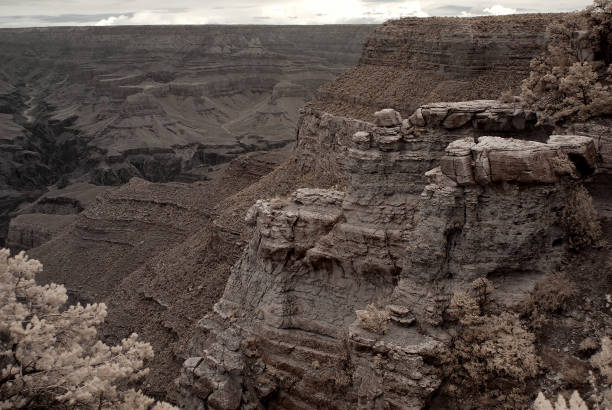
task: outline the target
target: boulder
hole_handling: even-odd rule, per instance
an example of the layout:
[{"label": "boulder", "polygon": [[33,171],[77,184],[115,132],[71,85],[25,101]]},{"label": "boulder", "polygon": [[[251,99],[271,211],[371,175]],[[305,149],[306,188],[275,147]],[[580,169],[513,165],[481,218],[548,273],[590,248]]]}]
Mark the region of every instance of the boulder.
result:
[{"label": "boulder", "polygon": [[596,169],[599,155],[598,154],[593,139],[589,137],[576,135],[553,135],[548,139],[548,144],[557,147],[563,152],[568,155],[569,159],[573,162],[579,172],[584,175],[591,174]]},{"label": "boulder", "polygon": [[467,124],[473,118],[473,113],[465,112],[457,112],[451,114],[444,120],[442,124],[444,128],[449,129],[454,129],[459,128]]},{"label": "boulder", "polygon": [[396,111],[392,109],[388,108],[383,110],[375,112],[375,125],[382,127],[392,127],[401,126],[402,120],[401,115]]},{"label": "boulder", "polygon": [[554,159],[561,159],[556,147],[538,142],[496,137],[481,137],[472,149],[475,179],[478,184],[485,184],[499,182],[544,183],[554,183],[560,181],[556,171],[557,164]]}]

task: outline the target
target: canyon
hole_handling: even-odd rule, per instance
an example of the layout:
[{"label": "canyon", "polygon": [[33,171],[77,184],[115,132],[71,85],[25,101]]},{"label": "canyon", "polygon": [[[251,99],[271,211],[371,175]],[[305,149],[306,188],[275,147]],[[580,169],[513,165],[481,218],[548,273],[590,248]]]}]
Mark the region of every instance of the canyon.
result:
[{"label": "canyon", "polygon": [[[588,310],[579,303],[555,318],[538,345],[544,370],[527,388],[567,388],[562,370],[579,358],[578,345],[585,337],[602,338],[611,320],[604,298],[610,291],[612,122],[607,118],[554,127],[516,99],[506,103],[497,99],[503,90],[516,94],[533,58],[545,50],[546,26],[564,15],[522,15],[482,18],[398,19],[381,25],[312,28],[188,27],[26,29],[9,31],[12,64],[0,66],[0,87],[5,90],[1,129],[10,141],[8,167],[26,159],[32,175],[49,177],[49,181],[32,181],[4,202],[16,205],[5,241],[16,249],[25,249],[46,266],[41,281],[65,283],[73,301],[107,303],[110,314],[101,332],[105,341],[116,342],[136,331],[157,353],[142,388],[151,395],[194,409],[315,408],[448,408],[456,404],[445,395],[447,380],[442,368],[458,329],[449,324],[447,309],[454,293],[470,290],[475,280],[487,277],[494,289],[492,297],[500,310],[517,313],[541,283],[562,272],[576,284],[576,300],[590,299]],[[48,52],[63,58],[47,64],[63,68],[88,86],[66,85],[35,70],[28,81],[51,81],[50,92],[31,98],[29,85],[14,82],[37,54]],[[569,212],[602,231],[597,243],[586,251],[572,251],[574,230],[566,223]],[[73,155],[62,148],[43,158],[36,150],[15,147],[41,129],[58,144],[78,150],[77,163],[63,162]],[[384,333],[369,331],[362,319],[375,310],[388,314]],[[576,208],[576,199],[587,192],[594,208]],[[22,58],[16,50],[50,34]],[[98,63],[97,69],[73,63],[85,55]],[[107,42],[120,40],[122,53],[109,54]],[[74,33],[91,33],[82,50]]]}]

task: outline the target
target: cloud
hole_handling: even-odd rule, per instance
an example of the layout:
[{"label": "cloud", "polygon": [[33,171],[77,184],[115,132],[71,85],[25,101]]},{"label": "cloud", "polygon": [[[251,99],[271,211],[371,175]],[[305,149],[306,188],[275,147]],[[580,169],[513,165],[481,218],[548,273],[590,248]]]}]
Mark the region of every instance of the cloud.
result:
[{"label": "cloud", "polygon": [[199,13],[193,13],[188,10],[184,11],[175,12],[164,10],[146,10],[128,14],[122,14],[108,17],[98,21],[93,25],[100,26],[125,25],[183,25],[204,24],[211,23],[210,19],[203,14]]},{"label": "cloud", "polygon": [[433,15],[440,16],[460,16],[465,13],[470,14],[472,7],[468,6],[454,5],[443,5],[430,10]]},{"label": "cloud", "polygon": [[500,15],[515,14],[517,13],[517,9],[507,7],[500,5],[494,5],[492,6],[484,9],[483,11],[491,15]]},{"label": "cloud", "polygon": [[173,0],[171,9],[167,7],[167,0],[17,0],[0,0],[0,27],[56,26],[61,25],[145,25],[168,24],[312,24],[381,23],[389,19],[404,17],[497,15],[521,12],[550,12],[576,10],[585,7],[592,0],[544,0],[538,4],[529,0],[504,0],[504,5],[488,3],[495,0],[464,0],[459,4],[450,4],[436,0],[204,0]]}]

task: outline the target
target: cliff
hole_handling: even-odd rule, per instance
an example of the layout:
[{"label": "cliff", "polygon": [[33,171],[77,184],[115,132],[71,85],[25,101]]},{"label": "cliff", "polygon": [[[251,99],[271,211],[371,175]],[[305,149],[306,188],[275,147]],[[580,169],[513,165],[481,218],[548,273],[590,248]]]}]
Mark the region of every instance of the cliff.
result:
[{"label": "cliff", "polygon": [[[546,143],[498,137],[466,137],[448,144],[441,129],[436,138],[415,136],[417,128],[405,123],[392,111],[378,112],[378,125],[309,110],[303,112],[295,160],[324,172],[334,168],[346,174],[346,186],[334,190],[302,189],[285,198],[257,201],[245,218],[256,227],[245,252],[233,268],[224,293],[212,312],[199,322],[193,350],[196,356],[186,361],[180,383],[190,398],[183,403],[190,408],[208,407],[223,409],[247,408],[257,403],[272,408],[370,408],[374,401],[395,408],[422,408],[441,383],[441,371],[430,364],[432,359],[442,353],[451,337],[438,327],[451,294],[480,277],[489,277],[509,307],[527,295],[538,279],[553,271],[567,252],[568,234],[562,228],[562,215],[573,192],[579,187],[579,172],[569,159],[596,167],[597,155],[592,138],[551,136]],[[391,311],[390,330],[382,337],[360,329],[355,313],[373,303]],[[428,182],[417,191],[415,187],[422,179],[414,176],[434,161],[442,166],[425,173]],[[479,106],[482,113],[492,108],[474,101],[461,106]],[[530,113],[511,109],[512,115],[529,119]],[[439,144],[448,145],[443,152],[435,152]],[[458,104],[436,105],[447,110]]]},{"label": "cliff", "polygon": [[[154,345],[157,359],[144,386],[149,393],[169,398],[191,408],[369,408],[373,407],[432,408],[445,381],[435,358],[446,352],[453,332],[440,324],[451,293],[468,288],[474,278],[487,275],[495,285],[502,306],[516,308],[557,266],[572,272],[583,293],[593,296],[592,314],[577,308],[554,324],[574,338],[599,335],[609,317],[604,308],[606,247],[576,256],[569,251],[569,232],[563,218],[585,177],[606,234],[610,238],[609,178],[601,171],[610,160],[606,129],[586,130],[605,138],[553,136],[550,128],[538,125],[534,113],[515,104],[489,100],[462,101],[476,93],[496,97],[515,58],[518,73],[530,53],[536,53],[548,16],[519,16],[484,19],[412,19],[388,23],[387,38],[376,32],[359,66],[322,90],[317,100],[297,115],[298,131],[293,152],[228,154],[222,146],[205,146],[206,156],[183,147],[177,160],[175,147],[150,150],[127,149],[120,155],[97,153],[102,169],[88,175],[131,178],[132,167],[162,180],[168,176],[158,173],[179,170],[185,182],[205,173],[210,180],[184,183],[155,183],[138,179],[108,192],[76,218],[76,223],[31,253],[45,264],[46,279],[67,283],[76,300],[104,299],[109,305],[109,324],[102,333],[113,342],[135,330]],[[162,98],[190,100],[194,89],[157,71],[145,78],[116,75],[99,87],[112,101],[122,99],[115,130],[138,117],[147,131],[150,119],[169,112]],[[421,58],[427,67],[443,67],[444,75],[432,83],[441,90],[454,90],[458,102],[428,103],[420,97],[411,73]],[[390,314],[389,331],[380,337],[363,329],[356,313],[372,303]],[[268,101],[277,101],[283,107],[303,89],[294,80],[275,83]],[[221,80],[210,85],[227,110],[251,105],[251,99],[237,98]],[[551,330],[555,352],[547,356],[571,360],[578,347]],[[410,53],[416,42],[431,39],[430,32],[440,34],[445,53]],[[387,103],[373,103],[373,94],[407,105],[401,116],[392,110],[373,113]],[[478,70],[480,55],[495,47],[489,36],[501,42],[493,59],[501,63]],[[550,386],[562,384],[557,362],[547,367]],[[223,48],[212,47],[205,52],[230,66]],[[207,165],[186,170],[178,162],[196,157]],[[131,94],[134,81],[152,85],[153,91]],[[450,64],[455,47],[466,68],[464,72]],[[178,387],[169,383],[183,363]],[[236,55],[259,55],[255,45]],[[257,88],[262,85],[247,74],[243,80]],[[576,324],[577,318],[588,318],[589,328]],[[252,137],[253,149],[268,141]],[[512,48],[511,37],[516,35],[522,47]],[[338,112],[354,112],[358,119],[341,116]],[[389,71],[399,82],[385,82]],[[217,162],[239,155],[226,166]],[[462,35],[449,39],[454,26]],[[417,73],[425,81],[432,71]],[[361,77],[354,75],[368,61]],[[228,128],[244,123],[230,121]]]},{"label": "cliff", "polygon": [[568,16],[548,14],[544,15],[525,15],[467,18],[432,18],[428,19],[408,18],[389,21],[377,28],[367,40],[358,64],[335,80],[322,86],[317,92],[316,107],[323,111],[372,121],[372,114],[383,108],[393,108],[408,117],[420,104],[442,101],[459,101],[479,99],[496,99],[505,89],[517,93],[521,80],[528,75],[530,60],[544,51],[546,26],[554,21],[564,19]]},{"label": "cliff", "polygon": [[[57,183],[88,182],[99,185],[121,185],[136,177],[156,182],[204,180],[210,169],[250,151],[278,149],[292,142],[299,107],[312,98],[315,89],[357,62],[363,41],[374,26],[273,27],[269,26],[156,26],[152,27],[81,27],[6,29],[0,30],[0,138],[3,142],[0,152],[1,177],[0,188],[7,191],[2,212],[8,214],[18,203],[38,197],[46,186]],[[0,232],[0,241],[7,236]]]}]

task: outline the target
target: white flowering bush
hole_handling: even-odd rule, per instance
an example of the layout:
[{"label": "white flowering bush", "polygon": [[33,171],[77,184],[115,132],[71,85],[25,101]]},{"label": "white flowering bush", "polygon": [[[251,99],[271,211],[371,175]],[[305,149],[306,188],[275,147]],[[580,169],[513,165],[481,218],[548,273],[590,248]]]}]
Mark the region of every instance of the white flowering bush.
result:
[{"label": "white flowering bush", "polygon": [[123,390],[118,387],[147,375],[145,361],[153,357],[153,350],[149,344],[138,341],[138,334],[133,334],[116,346],[109,346],[97,339],[96,327],[102,323],[106,316],[106,306],[102,303],[84,306],[78,305],[64,308],[67,298],[66,290],[63,285],[52,284],[40,286],[35,283],[35,275],[43,270],[41,263],[28,257],[22,252],[12,258],[8,250],[2,249],[0,253],[0,409],[40,408],[152,409],[159,410],[175,408],[165,403],[159,403],[135,390]]}]

